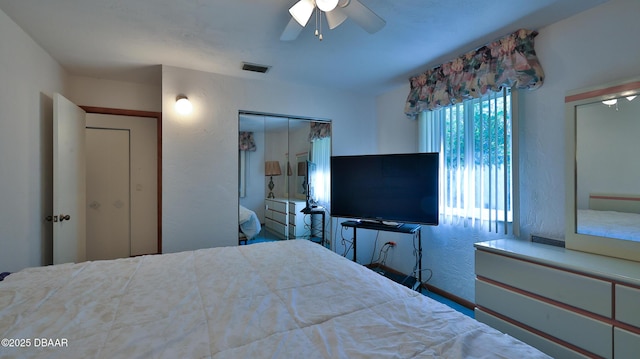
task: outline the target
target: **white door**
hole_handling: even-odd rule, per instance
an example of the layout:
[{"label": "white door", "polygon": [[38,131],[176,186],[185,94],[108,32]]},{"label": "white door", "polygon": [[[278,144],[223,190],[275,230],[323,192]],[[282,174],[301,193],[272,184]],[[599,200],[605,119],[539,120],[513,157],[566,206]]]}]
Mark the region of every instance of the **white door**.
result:
[{"label": "white door", "polygon": [[[144,117],[88,113],[86,118],[87,132],[95,131],[105,136],[109,133],[128,132],[128,142],[114,143],[87,139],[87,172],[87,251],[88,259],[93,242],[105,240],[110,241],[123,238],[126,230],[130,239],[127,256],[159,253],[158,238],[158,155],[157,122],[156,118]],[[101,221],[108,221],[112,227],[120,226],[119,235],[114,237],[105,236],[103,231],[92,227],[99,216]],[[129,212],[129,218],[123,218],[124,210],[117,210],[117,217],[110,217],[117,205],[123,209],[125,185],[128,192],[129,204],[127,208]],[[107,167],[91,169],[106,160],[106,151],[110,157],[117,155],[120,159],[111,158],[113,164],[104,166],[121,167],[119,171],[110,170],[106,172]],[[102,191],[102,188],[111,192],[112,199],[106,200],[107,194],[98,194],[93,190]],[[109,189],[117,184],[122,187],[118,190]],[[108,212],[104,207],[108,205],[112,207]],[[94,195],[102,196],[103,199],[95,199]],[[91,153],[99,157],[95,161]],[[113,182],[104,182],[107,177]],[[108,244],[98,244],[103,247]],[[92,149],[93,145],[99,148]]]},{"label": "white door", "polygon": [[87,260],[98,260],[122,258],[131,256],[131,229],[130,170],[130,134],[129,130],[115,129],[86,128],[86,160],[87,216],[87,237],[86,246]]},{"label": "white door", "polygon": [[53,96],[54,110],[53,127],[53,264],[84,261],[86,257],[86,215],[85,200],[86,196],[85,173],[85,112],[80,108],[56,92]]}]

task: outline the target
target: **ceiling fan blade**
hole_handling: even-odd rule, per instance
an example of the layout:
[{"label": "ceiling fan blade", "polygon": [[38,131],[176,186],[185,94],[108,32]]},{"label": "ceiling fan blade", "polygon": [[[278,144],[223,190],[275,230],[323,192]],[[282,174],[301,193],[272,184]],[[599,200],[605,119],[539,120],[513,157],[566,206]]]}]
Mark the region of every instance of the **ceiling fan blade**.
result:
[{"label": "ceiling fan blade", "polygon": [[303,27],[293,18],[291,18],[291,19],[285,28],[280,38],[281,41],[292,41],[296,39],[299,35],[303,29]]},{"label": "ceiling fan blade", "polygon": [[346,20],[348,16],[347,15],[340,7],[336,7],[336,8],[329,12],[325,13],[326,14],[326,18],[330,29],[334,29],[335,28],[341,24]]},{"label": "ceiling fan blade", "polygon": [[339,5],[349,18],[354,21],[366,31],[370,33],[374,33],[382,29],[386,24],[385,20],[384,20],[357,0],[349,0]]}]

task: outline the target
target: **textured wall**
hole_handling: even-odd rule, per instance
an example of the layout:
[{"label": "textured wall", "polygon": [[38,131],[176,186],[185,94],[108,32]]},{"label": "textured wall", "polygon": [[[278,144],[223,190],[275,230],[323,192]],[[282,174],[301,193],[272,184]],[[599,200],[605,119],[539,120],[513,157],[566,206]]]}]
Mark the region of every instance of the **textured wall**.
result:
[{"label": "textured wall", "polygon": [[[561,240],[564,236],[565,182],[565,120],[564,95],[569,90],[609,82],[628,77],[640,75],[640,48],[630,35],[640,33],[640,22],[636,20],[640,10],[640,0],[612,0],[604,4],[539,30],[536,40],[536,50],[546,74],[545,84],[539,90],[522,92],[520,98],[520,187],[521,239],[528,240],[532,233]],[[467,228],[459,228],[441,224],[438,228],[428,228],[423,231],[424,251],[423,265],[434,270],[430,283],[465,299],[474,301],[473,242],[505,237],[503,235]],[[400,88],[377,98],[379,127],[380,149],[386,152],[398,152],[417,149],[417,123],[404,119],[402,114],[397,113],[397,101],[402,101],[408,92],[408,83],[406,88]],[[411,252],[398,247],[388,261],[391,267],[402,270],[411,269],[407,262]],[[403,138],[390,141],[386,139],[392,137]]]},{"label": "textured wall", "polygon": [[[328,92],[319,88],[243,79],[172,67],[163,66],[163,81],[162,88],[163,112],[163,251],[167,252],[228,245],[237,245],[238,167],[238,110],[244,110],[333,120],[333,154],[370,153],[376,149],[375,104],[373,97],[338,91]],[[189,116],[178,116],[173,107],[178,93],[187,95],[193,104],[194,112]]]},{"label": "textured wall", "polygon": [[628,39],[630,34],[640,33],[640,24],[637,20],[637,15],[640,11],[640,0],[612,0],[595,8],[540,30],[540,34],[536,39],[536,48],[547,77],[544,86],[537,91],[523,93],[522,99],[520,135],[521,143],[521,225],[523,238],[528,238],[530,234],[539,234],[560,239],[564,238],[565,174],[565,114],[564,97],[567,91],[640,75],[640,48],[635,41]]},{"label": "textured wall", "polygon": [[0,185],[0,204],[2,208],[0,219],[0,271],[14,271],[27,267],[48,264],[52,262],[52,226],[44,222],[44,217],[52,213],[52,139],[53,133],[52,120],[53,106],[52,93],[57,92],[65,94],[66,73],[59,65],[4,13],[0,10]]},{"label": "textured wall", "polygon": [[[146,85],[128,82],[108,80],[71,75],[68,81],[69,99],[76,104],[80,105],[145,111],[162,112],[161,91],[161,85]],[[160,69],[158,69],[158,78],[160,78]]]}]

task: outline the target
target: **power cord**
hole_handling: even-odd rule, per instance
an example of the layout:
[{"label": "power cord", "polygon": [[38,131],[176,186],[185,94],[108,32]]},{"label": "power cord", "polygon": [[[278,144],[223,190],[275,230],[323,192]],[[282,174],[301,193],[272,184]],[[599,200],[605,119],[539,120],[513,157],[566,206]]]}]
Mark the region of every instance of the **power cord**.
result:
[{"label": "power cord", "polygon": [[[348,229],[343,226],[340,227],[342,227],[341,236],[341,243],[345,248],[345,249],[342,255],[344,257],[346,257],[348,253],[351,249],[353,246],[353,239],[349,240],[345,238],[344,234],[345,230],[347,230]],[[347,244],[347,243],[349,243],[348,247]]]},{"label": "power cord", "polygon": [[396,243],[392,241],[388,241],[390,242],[387,242],[381,247],[379,252],[378,257],[375,261],[371,260],[371,265],[376,264],[383,266],[385,265],[389,249],[395,247]]},{"label": "power cord", "polygon": [[429,269],[422,269],[422,272],[429,271],[429,277],[425,280],[420,281],[419,279],[421,271],[418,270],[420,264],[422,259],[422,254],[417,245],[417,241],[418,235],[414,234],[412,238],[413,246],[413,253],[416,260],[412,272],[406,275],[406,276],[401,282],[401,284],[405,284],[409,278],[414,277],[416,282],[414,284],[414,290],[421,286],[432,278],[433,272]]},{"label": "power cord", "polygon": [[372,252],[371,260],[370,261],[370,265],[373,264],[373,260],[375,253],[377,245],[377,244],[379,237],[379,230],[378,232],[377,230],[376,235],[374,242],[374,246]]}]

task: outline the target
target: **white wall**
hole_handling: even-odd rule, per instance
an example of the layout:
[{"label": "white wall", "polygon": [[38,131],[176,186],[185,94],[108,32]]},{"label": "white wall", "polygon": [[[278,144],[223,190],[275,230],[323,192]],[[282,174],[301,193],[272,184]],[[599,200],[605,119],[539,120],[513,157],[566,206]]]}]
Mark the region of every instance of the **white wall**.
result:
[{"label": "white wall", "polygon": [[[68,81],[68,99],[78,105],[132,110],[162,112],[162,106],[161,85],[151,85],[109,80],[71,75]],[[160,77],[160,71],[158,71],[158,77]]]},{"label": "white wall", "polygon": [[45,216],[52,214],[52,112],[53,107],[52,94],[56,92],[65,93],[66,72],[1,10],[0,13],[0,209],[0,271],[15,271],[26,267],[52,263],[52,226],[44,221]]},{"label": "white wall", "polygon": [[[333,120],[333,154],[371,153],[376,150],[375,101],[373,97],[338,91],[329,92],[319,88],[256,80],[248,80],[179,68],[163,66],[162,82],[163,120],[163,251],[168,252],[216,246],[237,245],[237,212],[238,110],[244,110],[316,118]],[[177,115],[173,107],[177,94],[186,94],[193,104],[194,110],[190,116]]]},{"label": "white wall", "polygon": [[376,106],[378,117],[378,140],[380,153],[410,153],[418,151],[418,121],[410,119],[404,114],[404,109],[406,101],[410,88],[408,78],[407,84],[383,95],[378,97],[376,101]]},{"label": "white wall", "polygon": [[[609,82],[628,77],[640,75],[640,47],[634,36],[640,33],[640,21],[636,18],[640,11],[640,0],[612,0],[597,7],[541,29],[535,40],[535,48],[546,75],[545,83],[539,90],[521,92],[520,142],[521,238],[528,239],[533,234],[559,239],[564,238],[565,174],[565,128],[564,95],[569,90]],[[433,269],[431,284],[470,301],[474,301],[473,243],[505,236],[441,224],[438,228],[428,228],[423,231],[424,251],[423,266]],[[406,87],[399,88],[377,98],[380,152],[416,151],[417,147],[417,124],[396,111],[404,106],[396,103],[405,99],[409,89],[408,82]],[[388,260],[391,267],[406,270],[408,265],[406,259],[411,253],[398,247]]]}]

